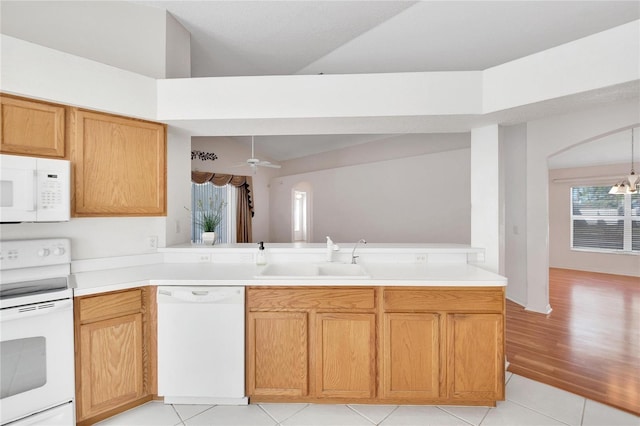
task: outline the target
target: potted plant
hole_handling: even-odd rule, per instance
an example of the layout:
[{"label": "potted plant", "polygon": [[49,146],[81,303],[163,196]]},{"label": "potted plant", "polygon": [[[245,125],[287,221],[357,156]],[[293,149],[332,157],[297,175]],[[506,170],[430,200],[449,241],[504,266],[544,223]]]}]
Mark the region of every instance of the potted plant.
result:
[{"label": "potted plant", "polygon": [[222,211],[226,204],[225,200],[220,200],[216,197],[215,199],[209,199],[209,209],[205,210],[202,209],[202,200],[197,201],[201,211],[203,211],[202,218],[199,222],[199,225],[202,226],[202,243],[214,245],[217,237],[215,232],[222,220]]}]

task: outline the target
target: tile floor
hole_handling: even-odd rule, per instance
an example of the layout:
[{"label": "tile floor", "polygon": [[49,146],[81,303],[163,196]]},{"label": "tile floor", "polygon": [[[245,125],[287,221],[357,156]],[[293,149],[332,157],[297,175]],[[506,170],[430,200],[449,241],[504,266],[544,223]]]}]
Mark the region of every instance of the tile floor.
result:
[{"label": "tile floor", "polygon": [[100,426],[255,426],[369,426],[373,425],[390,426],[456,425],[465,426],[517,426],[521,425],[540,426],[546,425],[597,426],[640,426],[640,417],[613,408],[556,388],[507,372],[506,401],[498,403],[497,408],[477,407],[365,405],[267,404],[240,406],[167,405],[158,401],[150,402],[99,423]]}]

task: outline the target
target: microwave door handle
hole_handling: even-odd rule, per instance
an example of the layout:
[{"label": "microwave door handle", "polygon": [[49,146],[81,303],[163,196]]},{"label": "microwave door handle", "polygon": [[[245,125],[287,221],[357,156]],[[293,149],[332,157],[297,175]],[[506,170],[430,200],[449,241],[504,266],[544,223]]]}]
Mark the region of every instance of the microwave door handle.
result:
[{"label": "microwave door handle", "polygon": [[34,169],[32,177],[32,183],[33,191],[32,191],[26,195],[29,197],[26,201],[28,206],[27,211],[36,211],[37,209],[38,184],[38,171]]}]

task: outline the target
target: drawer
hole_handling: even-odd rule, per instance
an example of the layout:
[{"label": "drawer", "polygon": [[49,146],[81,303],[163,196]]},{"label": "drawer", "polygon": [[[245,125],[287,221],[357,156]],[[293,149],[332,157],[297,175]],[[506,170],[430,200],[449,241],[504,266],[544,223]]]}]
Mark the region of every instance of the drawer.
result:
[{"label": "drawer", "polygon": [[460,312],[502,312],[504,308],[504,291],[502,287],[492,288],[433,289],[383,289],[384,311],[415,312],[430,312],[437,311]]},{"label": "drawer", "polygon": [[142,306],[142,289],[127,290],[127,291],[80,298],[76,303],[79,303],[79,308],[80,322],[85,323],[92,322],[104,319],[118,317],[124,315],[141,312]]},{"label": "drawer", "polygon": [[273,308],[280,309],[373,309],[375,305],[375,293],[373,288],[360,288],[326,287],[318,288],[298,287],[290,288],[249,288],[247,294],[247,305],[249,309]]}]

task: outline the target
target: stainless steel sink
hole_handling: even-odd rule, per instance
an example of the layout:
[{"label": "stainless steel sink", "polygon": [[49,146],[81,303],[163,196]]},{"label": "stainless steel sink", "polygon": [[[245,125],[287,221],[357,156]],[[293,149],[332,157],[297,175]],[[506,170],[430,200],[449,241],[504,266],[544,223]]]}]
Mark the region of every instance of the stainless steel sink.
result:
[{"label": "stainless steel sink", "polygon": [[333,263],[319,264],[292,263],[288,264],[269,264],[254,277],[260,279],[281,279],[285,280],[296,279],[367,279],[371,278],[362,265],[356,264],[347,264]]}]

